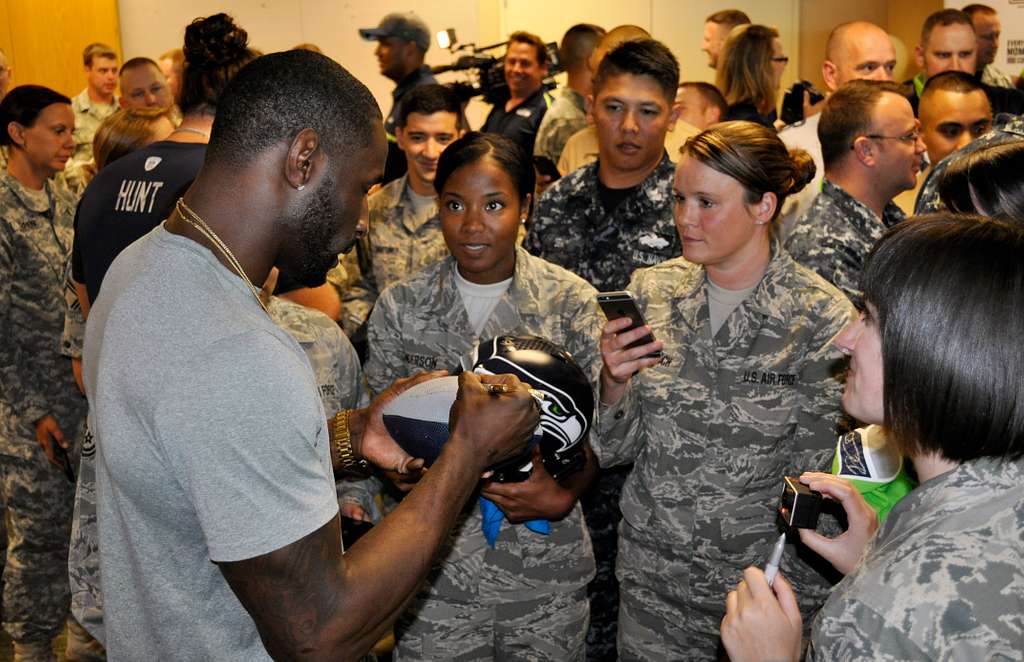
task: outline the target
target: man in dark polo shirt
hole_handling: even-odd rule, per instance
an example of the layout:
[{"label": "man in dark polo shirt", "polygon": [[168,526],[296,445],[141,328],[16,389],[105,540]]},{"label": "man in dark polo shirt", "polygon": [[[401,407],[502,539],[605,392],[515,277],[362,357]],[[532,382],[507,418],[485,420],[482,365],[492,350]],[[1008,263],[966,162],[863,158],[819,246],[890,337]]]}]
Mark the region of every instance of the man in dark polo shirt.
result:
[{"label": "man in dark polo shirt", "polygon": [[537,131],[547,109],[553,101],[543,86],[543,80],[548,72],[548,53],[542,40],[534,34],[518,31],[510,35],[504,62],[504,74],[509,90],[509,99],[503,104],[495,104],[480,131],[501,134],[514,140],[524,147],[528,154],[532,154]]},{"label": "man in dark polo shirt", "polygon": [[433,84],[437,82],[430,70],[424,63],[425,54],[430,46],[430,32],[427,26],[415,13],[391,13],[384,17],[377,28],[363,28],[358,31],[363,40],[379,42],[374,53],[378,60],[381,74],[394,81],[396,86],[392,93],[392,107],[384,121],[388,144],[388,154],[384,173],[383,184],[396,179],[407,171],[407,161],[396,141],[395,126],[400,113],[402,98],[415,87],[426,84]]}]

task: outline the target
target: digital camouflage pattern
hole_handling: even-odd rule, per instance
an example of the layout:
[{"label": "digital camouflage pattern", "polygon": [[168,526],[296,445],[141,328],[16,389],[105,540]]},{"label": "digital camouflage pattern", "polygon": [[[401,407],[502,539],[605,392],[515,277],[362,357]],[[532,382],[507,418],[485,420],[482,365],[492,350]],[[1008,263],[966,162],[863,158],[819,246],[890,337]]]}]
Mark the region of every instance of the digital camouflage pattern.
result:
[{"label": "digital camouflage pattern", "polygon": [[1021,660],[1024,654],[1024,465],[1021,461],[999,462],[988,457],[964,463],[947,473],[925,482],[897,504],[870,543],[861,564],[837,586],[814,622],[807,660],[874,660],[882,662],[940,660]]},{"label": "digital camouflage pattern", "polygon": [[[568,610],[575,614],[586,609],[582,589],[595,573],[590,540],[578,505],[562,521],[552,522],[549,535],[537,534],[520,525],[503,525],[493,549],[485,542],[477,499],[471,498],[445,543],[412,612],[407,613],[397,631],[399,659],[416,658],[415,650],[407,650],[401,633],[412,632],[413,649],[426,650],[443,645],[449,650],[472,650],[478,640],[477,626],[465,627],[462,605],[488,610],[506,620],[494,623],[495,637],[523,638],[528,636],[515,623],[532,609],[529,640],[553,646],[558,642],[578,644],[582,653],[582,629],[577,639],[564,631]],[[503,295],[478,337],[474,332],[455,283],[456,261],[450,257],[385,290],[371,316],[368,329],[369,357],[364,370],[371,390],[378,393],[395,379],[425,370],[450,369],[482,340],[504,334],[532,334],[544,337],[568,350],[595,384],[600,366],[598,342],[602,319],[597,309],[594,289],[577,276],[516,248],[516,267],[510,289]],[[542,646],[532,652],[533,658],[575,659],[576,648],[548,656]],[[495,658],[505,644],[490,642],[497,647],[482,657]],[[571,609],[561,605],[567,596],[573,596]],[[522,604],[522,610],[500,606]]]},{"label": "digital camouflage pattern", "polygon": [[[325,411],[328,416],[341,409],[363,407],[368,403],[368,395],[358,359],[351,344],[334,321],[322,313],[281,298],[272,297],[267,306],[275,323],[290,334],[299,343],[311,364]],[[96,501],[95,444],[91,434],[86,434],[83,445],[78,486],[75,494],[74,515],[68,564],[72,596],[72,611],[78,621],[99,641],[105,642],[100,579]],[[337,484],[340,503],[354,503],[369,513],[378,515],[373,497],[377,490],[375,482],[339,480]]]},{"label": "digital camouflage pattern", "polygon": [[[534,662],[540,660],[564,662],[583,662],[583,647],[587,621],[587,604],[585,591],[581,588],[567,593],[555,592],[541,598],[482,606],[478,603],[431,602],[424,605],[422,597],[413,602],[396,627],[402,634],[401,644],[395,651],[395,662],[445,661],[462,662],[493,660],[504,662]],[[439,637],[434,627],[437,622],[445,622],[446,635]]]},{"label": "digital camouflage pattern", "polygon": [[585,279],[599,291],[622,290],[635,269],[660,263],[681,254],[680,242],[674,225],[671,189],[675,168],[666,155],[658,166],[637,188],[612,211],[606,213],[598,193],[598,163],[578,169],[550,186],[538,200],[523,246],[531,253],[568,269]]},{"label": "digital camouflage pattern", "polygon": [[381,292],[389,285],[404,279],[427,265],[435,263],[449,254],[441,230],[440,217],[434,204],[433,211],[425,221],[419,221],[411,211],[406,174],[369,196],[369,230],[353,250],[341,257],[340,266],[328,273],[328,280],[338,289],[342,302],[342,325],[349,336],[364,323]]},{"label": "digital camouflage pattern", "polygon": [[97,130],[104,120],[115,113],[120,108],[116,96],[110,105],[95,102],[90,99],[87,88],[72,99],[71,104],[75,119],[75,124],[73,135],[75,142],[75,151],[69,165],[83,163],[91,161],[93,157],[93,141]]},{"label": "digital camouflage pattern", "polygon": [[[636,273],[629,285],[656,337],[664,342],[665,360],[633,377],[618,404],[601,408],[598,454],[602,466],[636,462],[622,493],[617,573],[620,584],[619,649],[621,659],[717,659],[718,633],[727,595],[749,565],[763,565],[777,539],[776,513],[783,477],[810,470],[828,471],[840,417],[841,354],[830,342],[855,313],[851,304],[836,288],[797,263],[776,243],[765,275],[749,297],[727,319],[715,337],[711,338],[705,269],[680,258]],[[806,618],[826,599],[830,583],[801,561],[789,547],[781,568],[796,586]]]},{"label": "digital camouflage pattern", "polygon": [[[659,263],[679,255],[681,247],[674,223],[671,189],[675,168],[666,154],[661,162],[636,190],[607,214],[598,195],[598,162],[581,167],[552,185],[540,198],[532,217],[532,224],[523,245],[532,253],[573,271],[601,291],[622,290],[635,269]],[[618,602],[618,589],[614,575],[617,529],[620,518],[618,503],[628,468],[603,470],[581,500],[592,539],[597,566],[595,580],[590,584],[591,618],[587,641],[588,657],[592,662],[614,659]]]},{"label": "digital camouflage pattern", "polygon": [[554,101],[547,110],[539,126],[534,145],[534,155],[544,157],[557,165],[563,149],[570,137],[587,126],[584,96],[570,87],[563,87],[556,92]]},{"label": "digital camouflage pattern", "polygon": [[7,558],[4,570],[4,620],[7,631],[16,642],[48,642],[62,627],[68,608],[68,587],[65,566],[73,490],[63,472],[48,463],[36,441],[34,422],[46,415],[52,415],[69,441],[75,440],[86,404],[74,381],[69,360],[59,354],[64,319],[64,270],[71,244],[74,201],[65,188],[49,180],[42,191],[31,191],[5,172],[0,174],[0,338],[0,485],[9,520]]},{"label": "digital camouflage pattern", "polygon": [[861,304],[860,279],[865,257],[886,230],[906,218],[906,214],[890,200],[881,219],[866,206],[830,180],[824,179],[820,193],[815,199],[810,208],[798,221],[785,246],[796,261],[810,268],[840,289],[857,305]]},{"label": "digital camouflage pattern", "polygon": [[943,159],[931,169],[922,185],[915,204],[915,215],[938,212],[944,208],[939,195],[939,184],[943,175],[951,163],[962,156],[990,146],[1024,140],[1024,117],[1006,114],[1001,114],[996,116],[991,130]]}]

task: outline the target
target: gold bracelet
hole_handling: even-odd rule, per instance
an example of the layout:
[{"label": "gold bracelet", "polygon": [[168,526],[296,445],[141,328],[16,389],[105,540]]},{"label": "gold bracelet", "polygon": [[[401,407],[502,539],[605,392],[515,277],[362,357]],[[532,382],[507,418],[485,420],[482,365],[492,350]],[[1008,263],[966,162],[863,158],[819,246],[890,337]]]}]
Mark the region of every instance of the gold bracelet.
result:
[{"label": "gold bracelet", "polygon": [[352,472],[365,473],[368,468],[368,464],[365,460],[357,459],[352,448],[349,424],[352,410],[346,409],[336,413],[331,427],[333,442],[340,461],[341,469]]}]

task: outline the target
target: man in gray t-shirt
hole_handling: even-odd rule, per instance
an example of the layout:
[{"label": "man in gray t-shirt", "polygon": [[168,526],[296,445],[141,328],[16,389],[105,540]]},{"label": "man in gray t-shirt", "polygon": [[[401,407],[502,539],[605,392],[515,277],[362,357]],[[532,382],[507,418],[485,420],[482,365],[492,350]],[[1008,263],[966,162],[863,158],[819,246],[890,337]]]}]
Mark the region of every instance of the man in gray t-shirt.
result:
[{"label": "man in gray t-shirt", "polygon": [[365,230],[358,217],[367,190],[382,175],[385,143],[380,114],[370,92],[336,63],[309,51],[291,51],[259,57],[241,70],[221,97],[203,169],[168,220],[120,254],[111,266],[88,320],[84,352],[84,376],[97,448],[97,505],[107,648],[110,659],[294,659],[314,651],[323,657],[351,659],[368,650],[391,624],[426,572],[484,468],[522,451],[537,424],[537,407],[524,385],[509,377],[460,377],[460,393],[451,413],[452,434],[439,458],[405,501],[342,558],[333,470],[357,467],[362,458],[407,478],[417,478],[423,462],[407,456],[384,431],[380,408],[415,379],[387,390],[366,409],[344,410],[327,421],[310,365],[296,341],[272,322],[254,288],[276,263],[309,285],[320,284],[337,255]]}]

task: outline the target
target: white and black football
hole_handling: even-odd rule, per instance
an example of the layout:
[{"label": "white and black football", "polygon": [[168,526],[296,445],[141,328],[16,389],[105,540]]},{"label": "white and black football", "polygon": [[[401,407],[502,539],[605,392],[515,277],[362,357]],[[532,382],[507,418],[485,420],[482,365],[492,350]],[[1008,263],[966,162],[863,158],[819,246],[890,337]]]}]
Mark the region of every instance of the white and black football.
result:
[{"label": "white and black football", "polygon": [[449,436],[449,412],[458,392],[458,376],[448,376],[434,379],[415,385],[402,393],[386,405],[382,413],[384,425],[393,439],[414,458],[423,458],[428,467],[436,460]]}]

